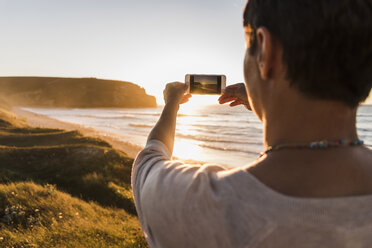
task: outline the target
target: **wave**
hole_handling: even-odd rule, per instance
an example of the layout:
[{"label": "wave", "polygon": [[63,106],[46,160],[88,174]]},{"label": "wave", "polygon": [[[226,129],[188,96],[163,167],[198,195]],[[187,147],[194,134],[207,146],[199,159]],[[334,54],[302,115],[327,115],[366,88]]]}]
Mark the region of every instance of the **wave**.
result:
[{"label": "wave", "polygon": [[[243,128],[249,130],[254,130],[262,132],[262,128],[259,128],[252,126],[247,125],[243,127],[239,126],[220,125],[207,124],[194,124],[193,126],[201,128],[205,128],[209,129],[214,128],[212,129],[220,128],[227,129],[225,128],[241,129]],[[240,134],[242,132],[240,132],[236,134]]]},{"label": "wave", "polygon": [[368,128],[362,127],[358,128],[357,129],[359,134],[363,134],[372,135],[372,128],[366,127]]},{"label": "wave", "polygon": [[159,112],[160,113],[156,113],[140,112],[120,112],[121,114],[126,115],[135,115],[133,114],[140,116],[149,116],[158,117],[162,114]]},{"label": "wave", "polygon": [[[160,113],[144,113],[132,112],[134,113],[129,113],[118,115],[104,115],[106,116],[92,115],[85,114],[75,115],[75,116],[88,118],[107,119],[113,119],[132,118],[136,118],[140,119],[141,117],[146,116],[158,117],[162,114]],[[206,114],[183,114],[181,113],[176,116],[178,117],[201,117],[206,118],[210,116]]]},{"label": "wave", "polygon": [[205,114],[195,115],[197,114],[186,114],[180,113],[176,115],[178,116],[176,117],[209,117],[209,115]]},{"label": "wave", "polygon": [[216,134],[220,136],[225,136],[232,137],[230,136],[239,137],[247,137],[251,138],[253,137],[257,138],[262,139],[262,129],[249,127],[229,126],[217,128],[212,126],[205,125],[204,127],[200,127],[200,125],[181,124],[177,124],[177,130],[179,133],[183,133],[184,127],[187,127],[187,131],[188,130],[196,134],[203,136],[212,135]]},{"label": "wave", "polygon": [[[242,148],[224,147],[219,146],[215,145],[205,144],[198,144],[198,146],[205,148],[214,149],[214,150],[230,152],[239,152],[253,154],[257,155],[261,152],[255,151],[254,151]],[[372,149],[372,144],[366,144],[366,147],[370,149]]]},{"label": "wave", "polygon": [[211,145],[201,144],[199,144],[200,147],[212,149],[222,151],[226,151],[239,152],[252,154],[257,155],[259,155],[259,152],[246,149],[241,148],[223,147]]},{"label": "wave", "polygon": [[[135,112],[129,112],[122,115],[121,115],[122,117],[131,116],[139,116],[137,117],[145,116],[158,117],[162,114],[160,113],[153,113]],[[176,115],[178,116],[176,117],[209,117],[209,115],[203,114],[198,115],[196,114],[184,114],[180,113]],[[114,118],[117,117],[119,116],[114,116]],[[96,116],[92,116],[92,117],[96,117]],[[99,116],[97,116],[97,117],[101,117]],[[108,117],[110,118],[109,115]]]},{"label": "wave", "polygon": [[372,118],[372,114],[366,113],[358,113],[357,116],[359,117],[363,117]]},{"label": "wave", "polygon": [[234,139],[230,139],[219,137],[202,136],[198,135],[191,135],[187,134],[177,133],[177,137],[194,140],[208,142],[227,143],[243,144],[248,145],[259,145],[263,144],[261,142],[257,142],[244,140]]},{"label": "wave", "polygon": [[110,119],[141,119],[138,116],[134,115],[116,115],[109,116],[111,115],[103,116],[89,115],[85,115],[81,114],[83,115],[75,115],[78,117],[88,118],[95,119],[105,119],[109,120]]},{"label": "wave", "polygon": [[220,113],[214,113],[214,115],[219,116],[219,115],[224,116],[235,115],[235,113],[227,112],[222,112]]},{"label": "wave", "polygon": [[129,123],[129,126],[133,127],[146,128],[153,128],[155,124],[153,125],[147,124],[143,124]]}]

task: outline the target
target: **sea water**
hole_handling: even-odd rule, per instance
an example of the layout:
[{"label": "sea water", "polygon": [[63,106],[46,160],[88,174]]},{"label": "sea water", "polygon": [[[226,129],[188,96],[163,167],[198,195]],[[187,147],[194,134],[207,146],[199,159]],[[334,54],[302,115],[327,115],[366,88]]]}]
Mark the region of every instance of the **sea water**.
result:
[{"label": "sea water", "polygon": [[[173,155],[178,158],[222,164],[232,168],[246,165],[255,160],[264,149],[263,142],[262,125],[254,114],[243,107],[231,107],[224,105],[204,105],[190,109],[181,107],[178,115],[174,151]],[[58,109],[24,108],[25,110],[44,115],[62,121],[78,124],[87,127],[93,128],[102,133],[113,136],[123,141],[137,145],[144,146],[148,135],[160,116],[163,106],[156,108],[132,109]],[[357,119],[357,124],[359,137],[372,149],[372,105],[364,105],[359,108]]]}]

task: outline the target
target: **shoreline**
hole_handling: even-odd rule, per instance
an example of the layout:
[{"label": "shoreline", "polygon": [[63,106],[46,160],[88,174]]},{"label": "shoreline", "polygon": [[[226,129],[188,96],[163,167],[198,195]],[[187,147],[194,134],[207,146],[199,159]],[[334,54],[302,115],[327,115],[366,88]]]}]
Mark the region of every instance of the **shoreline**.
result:
[{"label": "shoreline", "polygon": [[[81,132],[85,136],[102,139],[110,144],[113,148],[121,151],[127,154],[128,157],[134,159],[137,155],[144,147],[120,139],[114,136],[115,134],[76,124],[62,121],[48,117],[48,116],[36,113],[22,109],[22,107],[18,107],[12,106],[10,111],[19,119],[26,124],[32,127],[46,128],[57,129],[61,129],[69,131],[76,130]],[[173,156],[172,155],[172,159],[181,161],[187,164],[196,164],[203,165],[208,163],[208,162],[189,159],[183,159]]]},{"label": "shoreline", "polygon": [[127,154],[129,157],[134,159],[139,152],[143,149],[143,147],[124,141],[114,137],[113,134],[76,124],[72,123],[65,122],[54,119],[44,115],[38,114],[25,110],[21,109],[21,107],[11,107],[11,112],[13,113],[26,124],[32,127],[46,128],[57,129],[61,129],[69,131],[76,130],[81,132],[84,136],[88,136],[101,139],[107,141],[115,149],[117,149]]}]

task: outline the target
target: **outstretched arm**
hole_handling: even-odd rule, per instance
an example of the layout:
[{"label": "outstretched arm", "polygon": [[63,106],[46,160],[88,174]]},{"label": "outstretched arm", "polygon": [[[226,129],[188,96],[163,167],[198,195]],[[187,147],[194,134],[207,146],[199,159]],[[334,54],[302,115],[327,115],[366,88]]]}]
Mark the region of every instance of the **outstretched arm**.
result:
[{"label": "outstretched arm", "polygon": [[167,84],[167,85],[163,93],[164,95],[165,106],[160,117],[157,123],[150,133],[147,141],[154,140],[158,140],[164,143],[168,149],[172,153],[173,151],[176,124],[177,113],[179,109],[179,105],[187,102],[191,96],[190,94],[185,94],[187,87],[184,83],[176,82]]}]

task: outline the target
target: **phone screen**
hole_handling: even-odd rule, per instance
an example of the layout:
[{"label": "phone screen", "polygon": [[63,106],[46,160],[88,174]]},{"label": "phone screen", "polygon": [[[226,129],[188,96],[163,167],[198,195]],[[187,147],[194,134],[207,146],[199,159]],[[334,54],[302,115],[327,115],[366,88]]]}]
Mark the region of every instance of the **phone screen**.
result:
[{"label": "phone screen", "polygon": [[221,80],[222,82],[221,76],[209,75],[191,75],[190,78],[190,93],[193,94],[221,94]]}]

